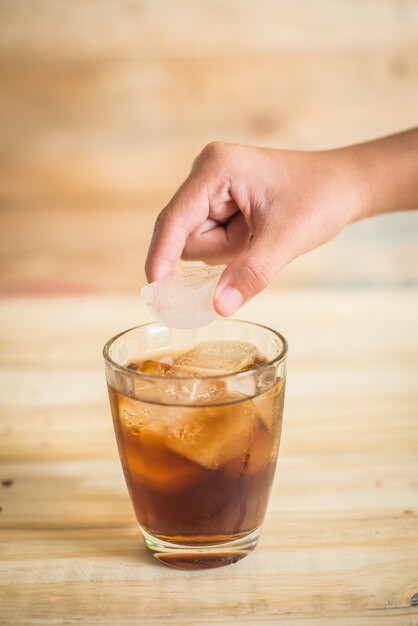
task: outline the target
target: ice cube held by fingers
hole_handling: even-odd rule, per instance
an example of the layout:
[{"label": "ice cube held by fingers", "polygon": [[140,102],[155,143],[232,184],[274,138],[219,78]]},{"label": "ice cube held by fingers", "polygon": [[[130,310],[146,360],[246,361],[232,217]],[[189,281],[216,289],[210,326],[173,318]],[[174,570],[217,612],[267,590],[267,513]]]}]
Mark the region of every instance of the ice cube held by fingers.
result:
[{"label": "ice cube held by fingers", "polygon": [[206,266],[185,265],[176,269],[172,275],[149,284],[141,289],[142,295],[151,313],[157,321],[168,327],[183,329],[198,328],[206,325],[215,319],[216,313],[212,304],[215,288],[224,267],[220,266],[210,267]]}]

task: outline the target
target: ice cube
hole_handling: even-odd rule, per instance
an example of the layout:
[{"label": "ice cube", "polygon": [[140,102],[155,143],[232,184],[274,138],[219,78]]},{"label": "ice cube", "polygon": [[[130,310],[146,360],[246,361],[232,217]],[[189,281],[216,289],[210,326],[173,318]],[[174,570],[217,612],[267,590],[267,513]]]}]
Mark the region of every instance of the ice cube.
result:
[{"label": "ice cube", "polygon": [[248,458],[246,464],[246,471],[248,475],[254,474],[266,468],[266,466],[273,460],[273,452],[275,448],[274,443],[274,439],[271,432],[261,423],[251,443],[248,454]]},{"label": "ice cube", "polygon": [[171,371],[171,366],[164,362],[151,359],[147,359],[138,364],[137,371],[156,376],[161,376],[170,375]]},{"label": "ice cube", "polygon": [[141,400],[146,400],[155,402],[158,401],[162,392],[166,388],[161,383],[159,379],[153,377],[169,377],[173,375],[171,365],[154,359],[145,359],[135,366],[138,372],[145,374],[145,376],[136,376],[133,382],[134,392],[135,397]]},{"label": "ice cube", "polygon": [[157,405],[147,405],[133,399],[121,396],[119,400],[119,412],[124,442],[124,460],[125,466],[132,480],[166,493],[192,485],[199,479],[199,471],[203,471],[197,466],[192,466],[188,460],[175,458],[172,451],[166,449],[165,441],[167,409]]},{"label": "ice cube", "polygon": [[267,430],[262,422],[257,418],[246,448],[241,455],[234,458],[225,465],[224,470],[227,476],[238,479],[241,477],[254,474],[266,468],[272,458],[273,442],[272,434]]},{"label": "ice cube", "polygon": [[281,418],[283,408],[284,392],[284,378],[281,378],[269,389],[263,393],[253,398],[256,413],[263,422],[267,429],[271,430],[274,421]]},{"label": "ice cube", "polygon": [[166,435],[166,445],[170,448],[186,458],[195,462],[204,467],[214,470],[219,468],[234,458],[244,455],[248,449],[252,434],[256,421],[254,406],[250,401],[244,401],[218,406],[208,406],[196,408],[183,409],[178,414],[175,420],[168,425]]},{"label": "ice cube", "polygon": [[[223,400],[228,402],[227,385],[223,380],[207,377],[198,379],[199,371],[191,371],[186,367],[174,364],[172,357],[165,357],[171,360],[171,365],[163,360],[147,359],[136,365],[136,370],[151,377],[140,377],[134,381],[134,395],[142,400],[159,401],[169,404],[208,404],[219,403]],[[155,376],[166,378],[164,383],[152,377]]]},{"label": "ice cube", "polygon": [[152,432],[160,435],[164,434],[165,425],[164,422],[164,413],[158,405],[150,405],[144,402],[120,394],[118,398],[118,409],[120,422],[123,429],[129,431],[133,436],[139,432],[144,433]]},{"label": "ice cube", "polygon": [[164,439],[152,433],[144,433],[138,432],[136,444],[132,437],[126,447],[126,461],[130,475],[135,482],[140,483],[164,493],[174,492],[180,489],[184,489],[194,484],[199,480],[202,468],[185,459],[179,459],[172,451],[167,450]]},{"label": "ice cube", "polygon": [[[218,404],[229,399],[227,387],[223,380],[212,378],[198,378],[189,376],[186,378],[178,378],[174,376],[168,376],[163,384],[156,384],[151,380],[151,386],[142,384],[141,389],[137,385],[138,393],[138,397],[160,402],[169,405],[195,405]],[[170,381],[166,380],[170,377]]]},{"label": "ice cube", "polygon": [[215,287],[224,268],[220,266],[211,267],[203,266],[186,265],[180,267],[170,276],[149,284],[141,289],[142,296],[155,319],[166,326],[174,328],[197,328],[209,324],[216,316],[212,303]]},{"label": "ice cube", "polygon": [[199,480],[203,468],[192,464],[186,457],[182,460],[175,456],[173,451],[167,450],[166,437],[168,425],[176,416],[180,409],[172,407],[168,408],[161,405],[149,404],[122,395],[118,397],[119,418],[122,429],[124,445],[124,462],[133,481],[141,483],[165,493],[173,492],[190,486]]},{"label": "ice cube", "polygon": [[218,341],[206,341],[199,344],[176,359],[173,368],[180,366],[183,370],[195,375],[208,376],[219,376],[242,371],[249,368],[256,361],[258,353],[257,348],[253,345],[247,342],[220,340]]}]

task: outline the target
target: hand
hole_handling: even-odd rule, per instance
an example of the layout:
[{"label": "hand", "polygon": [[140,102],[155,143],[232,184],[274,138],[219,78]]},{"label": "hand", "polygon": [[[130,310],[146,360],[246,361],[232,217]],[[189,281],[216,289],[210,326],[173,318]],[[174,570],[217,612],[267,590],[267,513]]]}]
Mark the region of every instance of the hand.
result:
[{"label": "hand", "polygon": [[216,142],[208,145],[196,159],[190,175],[158,217],[146,264],[146,273],[149,281],[156,280],[169,273],[178,259],[199,260],[212,264],[229,262],[218,283],[214,304],[218,313],[225,316],[231,315],[243,304],[267,286],[284,265],[301,254],[323,243],[338,233],[355,215],[361,201],[353,168],[349,167],[345,156],[333,152],[309,153],[272,150]]},{"label": "hand", "polygon": [[213,305],[220,315],[231,316],[240,306],[266,287],[280,270],[293,259],[331,239],[351,221],[380,212],[415,208],[418,203],[418,129],[378,140],[342,149],[320,152],[301,152],[266,149],[215,142],[205,147],[194,163],[189,176],[157,219],[145,267],[148,280],[154,281],[169,273],[180,257],[187,260],[202,260],[208,263],[229,263],[219,279]]}]

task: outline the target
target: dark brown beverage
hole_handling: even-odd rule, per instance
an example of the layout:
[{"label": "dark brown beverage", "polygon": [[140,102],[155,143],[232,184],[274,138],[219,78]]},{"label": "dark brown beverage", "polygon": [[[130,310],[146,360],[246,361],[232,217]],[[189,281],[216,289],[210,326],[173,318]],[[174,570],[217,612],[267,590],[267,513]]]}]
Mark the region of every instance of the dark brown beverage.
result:
[{"label": "dark brown beverage", "polygon": [[[160,540],[198,548],[210,544],[220,544],[247,536],[260,526],[264,518],[275,468],[280,437],[284,390],[284,378],[279,378],[266,391],[248,399],[231,382],[224,362],[219,366],[216,350],[208,341],[203,350],[200,346],[184,354],[160,353],[144,360],[130,361],[127,367],[150,376],[170,377],[189,376],[188,385],[193,395],[193,377],[209,376],[204,392],[185,404],[170,405],[148,400],[145,387],[137,389],[134,399],[108,385],[117,442],[126,480],[139,524],[145,532]],[[223,342],[230,351],[232,361],[243,371],[263,366],[266,361],[251,345],[252,355],[243,357],[232,342]],[[246,555],[238,553],[212,556],[214,567]],[[159,557],[170,564],[184,566],[181,554]],[[186,567],[199,567],[198,558],[194,564],[189,558]],[[220,378],[220,371],[224,371],[225,378]]]}]

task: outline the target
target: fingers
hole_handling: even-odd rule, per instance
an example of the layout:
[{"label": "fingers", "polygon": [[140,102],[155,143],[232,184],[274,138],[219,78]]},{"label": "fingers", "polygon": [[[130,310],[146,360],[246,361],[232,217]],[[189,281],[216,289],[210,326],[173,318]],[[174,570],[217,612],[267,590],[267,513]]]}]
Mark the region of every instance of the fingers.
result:
[{"label": "fingers", "polygon": [[[147,277],[150,282],[160,279],[172,271],[176,262],[182,257],[188,260],[204,260],[209,263],[232,261],[224,271],[218,283],[214,306],[217,312],[225,316],[232,315],[240,306],[266,287],[287,261],[285,247],[281,249],[278,242],[286,241],[286,237],[277,236],[277,220],[271,220],[271,199],[267,203],[264,194],[254,193],[252,175],[242,166],[241,149],[214,143],[204,149],[195,162],[190,175],[157,219],[145,267]],[[250,233],[255,236],[250,242]]]},{"label": "fingers", "polygon": [[[145,266],[148,281],[157,280],[170,273],[186,248],[184,258],[207,258],[212,261],[219,256],[224,257],[232,254],[241,249],[244,237],[240,236],[236,245],[228,234],[233,234],[235,229],[240,232],[244,229],[240,220],[235,221],[234,216],[240,210],[231,194],[231,172],[235,171],[239,149],[232,145],[219,142],[211,142],[202,151],[195,160],[190,174],[168,205],[160,214],[156,222]],[[209,228],[205,237],[199,238],[199,227],[206,226],[208,218],[222,225],[218,232],[208,232],[216,229]],[[202,245],[202,250],[198,253],[197,242]],[[188,241],[192,232],[194,237]],[[214,245],[214,251],[210,248]]]},{"label": "fingers", "polygon": [[221,316],[229,316],[233,314],[246,302],[267,287],[283,266],[290,260],[284,248],[280,251],[280,240],[266,235],[255,238],[248,247],[233,260],[224,271],[218,283],[214,300],[214,308]]},{"label": "fingers", "polygon": [[169,221],[165,215],[157,221],[154,230],[145,266],[146,275],[149,282],[155,281],[169,274],[173,269],[175,264],[180,257],[189,233],[187,227],[175,223],[169,224]]},{"label": "fingers", "polygon": [[195,180],[189,178],[185,181],[166,208],[159,215],[156,222],[145,266],[146,275],[149,282],[157,280],[170,273],[173,269],[175,264],[180,258],[189,235],[194,230],[207,219],[209,212],[209,204],[203,187]]},{"label": "fingers", "polygon": [[208,263],[226,263],[243,250],[249,243],[250,234],[245,219],[239,211],[225,224],[220,223],[212,219],[209,219],[197,229],[189,235],[182,256],[183,260],[202,260]]},{"label": "fingers", "polygon": [[217,142],[210,142],[195,159],[191,173],[170,202],[157,219],[145,266],[146,275],[149,281],[154,281],[170,273],[181,256],[189,237],[210,218],[221,224],[232,223],[229,227],[225,225],[225,233],[219,232],[210,234],[204,244],[205,254],[198,254],[195,246],[197,238],[191,241],[184,255],[190,258],[201,258],[206,255],[215,258],[216,254],[210,254],[210,243],[214,244],[216,249],[223,254],[233,249],[228,233],[234,228],[242,228],[233,218],[234,214],[239,211],[234,199],[230,193],[230,172],[236,151],[234,146]]}]

